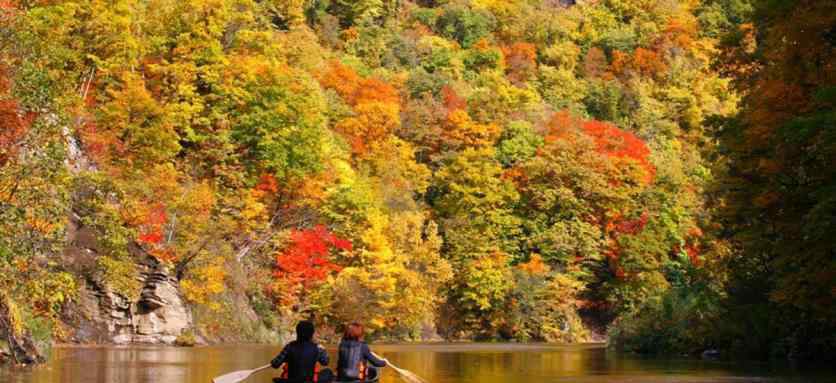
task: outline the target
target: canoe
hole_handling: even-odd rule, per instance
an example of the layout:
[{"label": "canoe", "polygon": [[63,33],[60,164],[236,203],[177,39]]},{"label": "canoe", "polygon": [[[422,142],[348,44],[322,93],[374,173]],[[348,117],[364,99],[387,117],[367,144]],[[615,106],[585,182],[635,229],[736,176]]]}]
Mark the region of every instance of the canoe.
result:
[{"label": "canoe", "polygon": [[[372,368],[368,370],[370,376],[366,380],[360,381],[359,380],[353,381],[334,381],[333,383],[378,383],[380,378],[379,374],[379,370]],[[273,381],[275,383],[288,383],[287,380],[280,378],[274,378]]]}]

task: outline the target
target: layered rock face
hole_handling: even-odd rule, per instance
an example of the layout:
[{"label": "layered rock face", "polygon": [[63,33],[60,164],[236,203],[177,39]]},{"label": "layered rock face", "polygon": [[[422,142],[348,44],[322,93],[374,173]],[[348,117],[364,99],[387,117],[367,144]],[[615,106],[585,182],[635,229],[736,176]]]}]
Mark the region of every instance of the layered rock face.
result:
[{"label": "layered rock face", "polygon": [[88,280],[81,290],[77,305],[70,321],[75,323],[75,333],[71,340],[82,343],[108,343],[125,344],[132,343],[173,344],[178,336],[193,326],[192,314],[179,291],[176,279],[159,270],[142,271],[144,286],[139,298],[133,301],[111,291],[97,282]]},{"label": "layered rock face", "polygon": [[91,271],[101,253],[95,230],[81,224],[80,217],[74,216],[68,228],[68,243],[62,260],[67,268],[74,271],[80,280],[78,296],[66,307],[63,320],[73,332],[67,340],[80,343],[115,344],[141,343],[160,344],[174,344],[176,338],[184,332],[193,328],[192,312],[180,292],[177,278],[154,259],[133,245],[129,250],[136,261],[137,278],[142,288],[137,298],[129,298],[115,292],[97,277],[97,273]]}]

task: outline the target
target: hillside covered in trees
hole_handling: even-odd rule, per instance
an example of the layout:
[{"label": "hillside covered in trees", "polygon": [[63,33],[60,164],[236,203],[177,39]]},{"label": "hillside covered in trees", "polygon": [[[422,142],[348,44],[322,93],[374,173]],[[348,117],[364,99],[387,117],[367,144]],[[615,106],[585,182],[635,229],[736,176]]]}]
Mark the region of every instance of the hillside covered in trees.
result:
[{"label": "hillside covered in trees", "polygon": [[[137,321],[175,298],[183,300],[189,324],[167,335],[194,336],[211,341],[277,341],[297,319],[315,318],[326,336],[348,321],[362,320],[377,339],[418,340],[429,338],[572,342],[595,340],[607,333],[612,344],[632,351],[694,353],[713,348],[748,357],[832,358],[836,349],[836,111],[836,3],[816,0],[187,0],[0,0],[0,328],[8,354],[16,360],[55,341],[108,342],[117,338],[91,338],[78,329],[91,318],[77,313],[89,297],[107,297],[107,307],[129,307],[104,334],[144,335]],[[156,299],[159,280],[174,286],[170,299]]]}]

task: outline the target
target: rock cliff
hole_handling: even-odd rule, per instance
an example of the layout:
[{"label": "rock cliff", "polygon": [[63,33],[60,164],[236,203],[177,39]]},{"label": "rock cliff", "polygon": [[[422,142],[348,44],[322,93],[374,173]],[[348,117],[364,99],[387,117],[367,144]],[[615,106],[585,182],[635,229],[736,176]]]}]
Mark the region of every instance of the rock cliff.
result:
[{"label": "rock cliff", "polygon": [[108,343],[123,344],[132,343],[173,344],[179,335],[192,328],[193,324],[191,312],[179,291],[176,279],[162,271],[151,269],[141,273],[143,288],[138,299],[132,300],[112,291],[97,281],[89,279],[81,287],[76,305],[70,308],[66,320],[74,328],[74,333],[69,340],[81,343]]}]

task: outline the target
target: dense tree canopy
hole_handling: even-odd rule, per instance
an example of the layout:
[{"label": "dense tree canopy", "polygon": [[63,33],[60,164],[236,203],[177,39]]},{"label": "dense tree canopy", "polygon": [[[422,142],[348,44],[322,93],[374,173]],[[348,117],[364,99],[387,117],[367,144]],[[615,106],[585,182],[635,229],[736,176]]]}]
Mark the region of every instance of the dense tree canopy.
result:
[{"label": "dense tree canopy", "polygon": [[[834,14],[830,2],[735,0],[669,1],[631,0],[573,1],[489,0],[411,1],[194,0],[0,1],[0,298],[20,309],[21,330],[43,328],[60,337],[58,311],[73,299],[78,281],[93,279],[126,298],[138,296],[137,265],[149,259],[176,276],[187,301],[218,316],[236,315],[225,300],[230,292],[244,294],[270,326],[282,326],[311,316],[329,329],[354,319],[366,322],[373,336],[416,340],[430,331],[449,338],[581,341],[609,329],[619,345],[643,351],[698,351],[707,347],[765,349],[779,355],[834,349],[834,230]],[[81,227],[95,232],[94,254],[83,263],[62,256]],[[732,316],[771,335],[749,341],[744,329],[718,323],[721,316]],[[198,323],[198,330],[208,334],[218,328]]]}]

